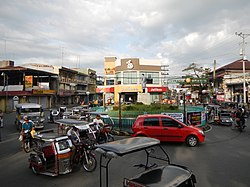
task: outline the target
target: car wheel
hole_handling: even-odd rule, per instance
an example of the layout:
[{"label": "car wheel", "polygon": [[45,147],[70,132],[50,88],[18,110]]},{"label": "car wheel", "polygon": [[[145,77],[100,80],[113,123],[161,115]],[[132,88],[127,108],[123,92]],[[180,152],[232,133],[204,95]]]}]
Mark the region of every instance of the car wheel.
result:
[{"label": "car wheel", "polygon": [[188,136],[186,140],[186,144],[191,147],[195,147],[198,143],[198,138],[196,136],[192,135]]}]

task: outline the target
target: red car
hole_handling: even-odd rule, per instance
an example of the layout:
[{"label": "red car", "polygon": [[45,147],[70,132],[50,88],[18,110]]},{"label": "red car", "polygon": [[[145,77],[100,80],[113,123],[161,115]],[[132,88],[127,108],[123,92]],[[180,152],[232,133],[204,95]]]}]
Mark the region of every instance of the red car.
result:
[{"label": "red car", "polygon": [[183,123],[169,116],[161,114],[153,114],[149,115],[139,115],[135,121],[132,127],[133,132],[132,137],[143,136],[150,137],[158,139],[161,141],[181,142],[185,142],[188,146],[194,147],[195,146],[199,143],[203,142],[205,138],[204,132],[201,129],[194,126],[190,126]]}]

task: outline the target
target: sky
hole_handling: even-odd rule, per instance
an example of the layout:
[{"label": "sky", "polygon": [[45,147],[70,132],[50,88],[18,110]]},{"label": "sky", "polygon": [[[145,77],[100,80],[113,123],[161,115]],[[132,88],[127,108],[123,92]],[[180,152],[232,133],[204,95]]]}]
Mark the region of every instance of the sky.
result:
[{"label": "sky", "polygon": [[[163,65],[169,65],[169,76],[178,76],[184,74],[182,70],[192,63],[196,63],[198,67],[212,68],[216,59],[216,69],[241,58],[240,53],[244,37],[246,58],[250,57],[250,48],[248,44],[250,40],[250,24],[249,14],[250,10],[250,0],[244,0],[41,0],[0,0],[0,60],[14,60],[16,66],[29,63],[37,63],[75,68],[90,68],[96,70],[98,75],[104,75],[104,56],[114,56],[118,58],[132,58],[155,59],[160,60]],[[239,36],[235,32],[245,34]]]}]

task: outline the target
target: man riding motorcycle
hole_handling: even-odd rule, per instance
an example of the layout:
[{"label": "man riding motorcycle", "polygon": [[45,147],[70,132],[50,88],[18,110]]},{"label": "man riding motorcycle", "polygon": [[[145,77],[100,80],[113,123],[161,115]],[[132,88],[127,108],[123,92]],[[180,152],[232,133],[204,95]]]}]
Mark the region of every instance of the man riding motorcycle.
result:
[{"label": "man riding motorcycle", "polygon": [[24,116],[23,118],[24,122],[23,122],[21,131],[22,139],[22,148],[26,149],[25,145],[25,141],[27,141],[26,138],[27,138],[30,144],[29,146],[31,145],[32,137],[32,135],[34,131],[33,122],[29,120],[27,116]]}]

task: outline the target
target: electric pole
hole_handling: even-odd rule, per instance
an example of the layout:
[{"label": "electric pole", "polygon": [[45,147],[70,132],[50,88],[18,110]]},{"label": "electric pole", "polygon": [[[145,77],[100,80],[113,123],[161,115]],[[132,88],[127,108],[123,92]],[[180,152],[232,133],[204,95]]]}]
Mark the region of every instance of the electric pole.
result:
[{"label": "electric pole", "polygon": [[243,92],[244,100],[244,104],[246,104],[246,85],[245,70],[245,62],[246,58],[245,53],[245,40],[249,35],[250,37],[250,34],[245,34],[241,32],[239,33],[235,32],[235,34],[243,39],[242,46],[242,52],[241,56],[242,54],[243,69]]}]

